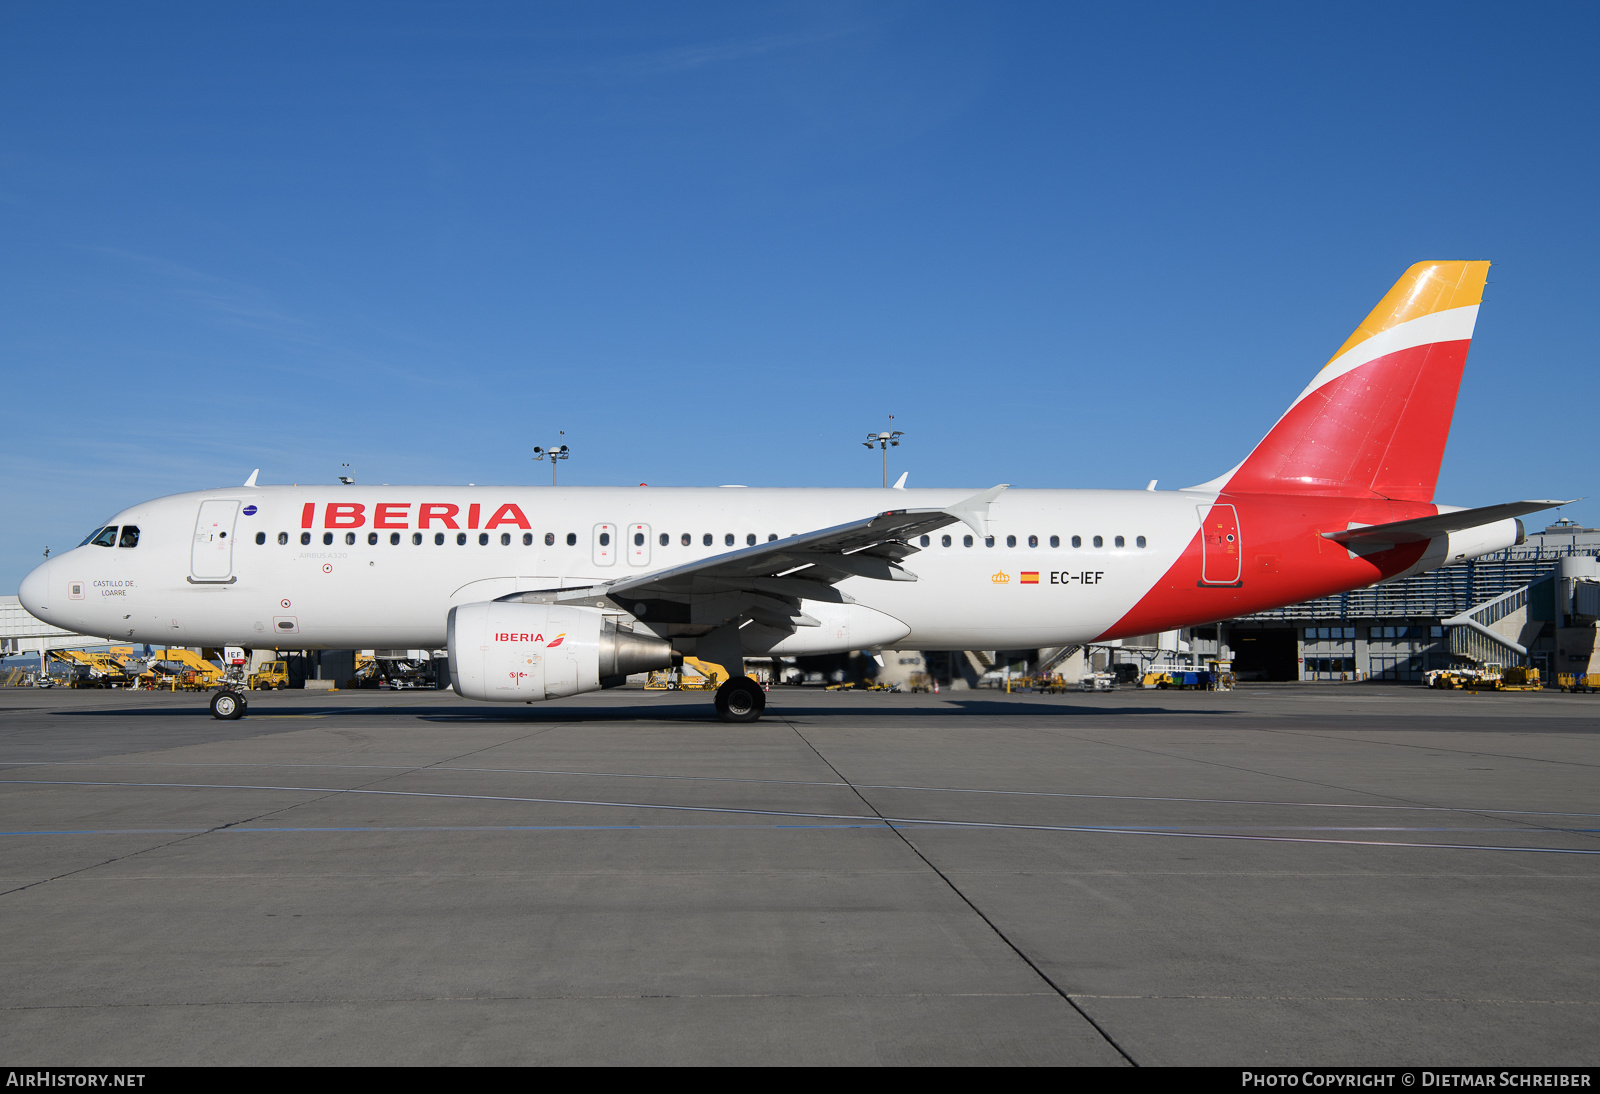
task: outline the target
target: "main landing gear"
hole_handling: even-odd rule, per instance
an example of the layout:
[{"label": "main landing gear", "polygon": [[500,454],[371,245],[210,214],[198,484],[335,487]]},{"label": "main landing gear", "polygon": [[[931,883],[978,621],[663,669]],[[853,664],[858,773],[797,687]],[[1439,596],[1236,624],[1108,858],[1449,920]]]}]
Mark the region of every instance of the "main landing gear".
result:
[{"label": "main landing gear", "polygon": [[247,710],[247,703],[244,694],[231,690],[220,690],[213,695],[209,706],[213,717],[223,720],[235,720],[243,716]]},{"label": "main landing gear", "polygon": [[765,694],[760,684],[746,676],[738,676],[727,681],[719,687],[715,695],[715,708],[721,720],[732,723],[743,723],[754,722],[760,718],[765,708]]}]

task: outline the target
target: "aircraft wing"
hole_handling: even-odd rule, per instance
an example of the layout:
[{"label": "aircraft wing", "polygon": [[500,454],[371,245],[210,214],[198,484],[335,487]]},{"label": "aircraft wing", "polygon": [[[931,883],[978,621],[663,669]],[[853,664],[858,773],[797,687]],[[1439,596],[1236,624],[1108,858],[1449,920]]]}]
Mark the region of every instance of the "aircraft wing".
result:
[{"label": "aircraft wing", "polygon": [[744,617],[779,629],[821,625],[799,608],[802,600],[850,604],[851,599],[834,586],[850,576],[893,581],[916,581],[917,577],[900,563],[918,550],[908,540],[961,521],[985,535],[988,506],[1007,486],[1000,485],[945,508],[889,510],[860,520],[739,549],[682,565],[579,588],[510,594],[500,600],[576,604],[605,598],[647,622],[712,627]]},{"label": "aircraft wing", "polygon": [[1428,540],[1441,535],[1572,503],[1569,501],[1529,500],[1451,512],[1376,525],[1354,527],[1346,530],[1322,533],[1323,537],[1345,545],[1413,543]]}]

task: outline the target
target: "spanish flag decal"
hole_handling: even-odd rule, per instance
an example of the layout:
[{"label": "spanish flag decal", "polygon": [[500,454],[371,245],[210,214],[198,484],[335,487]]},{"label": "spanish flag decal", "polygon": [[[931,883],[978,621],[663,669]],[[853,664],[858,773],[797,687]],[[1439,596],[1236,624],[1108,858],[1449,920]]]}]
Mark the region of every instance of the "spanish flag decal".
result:
[{"label": "spanish flag decal", "polygon": [[1036,571],[1025,571],[1021,573],[1021,584],[1039,584],[1039,573]]}]

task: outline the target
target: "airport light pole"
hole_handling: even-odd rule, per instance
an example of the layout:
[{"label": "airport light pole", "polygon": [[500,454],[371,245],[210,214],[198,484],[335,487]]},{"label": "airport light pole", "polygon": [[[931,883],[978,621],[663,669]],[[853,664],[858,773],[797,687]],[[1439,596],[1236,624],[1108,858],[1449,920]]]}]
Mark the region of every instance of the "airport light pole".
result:
[{"label": "airport light pole", "polygon": [[567,445],[562,444],[557,447],[546,449],[538,446],[534,447],[534,460],[540,460],[549,459],[552,472],[552,486],[557,486],[557,475],[558,461],[569,459],[569,450]]},{"label": "airport light pole", "polygon": [[900,443],[899,438],[904,435],[902,431],[882,431],[868,434],[864,446],[870,449],[876,446],[882,451],[883,466],[882,483],[886,489],[889,485],[887,475],[887,451],[889,447],[898,447]]}]

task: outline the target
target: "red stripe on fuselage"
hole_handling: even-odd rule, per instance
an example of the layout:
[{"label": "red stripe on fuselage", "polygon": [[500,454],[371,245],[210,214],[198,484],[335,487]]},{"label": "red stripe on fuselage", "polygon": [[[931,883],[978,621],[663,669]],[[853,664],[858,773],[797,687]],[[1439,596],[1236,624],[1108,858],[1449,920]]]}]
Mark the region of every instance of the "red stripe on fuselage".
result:
[{"label": "red stripe on fuselage", "polygon": [[1351,558],[1346,548],[1322,537],[1323,532],[1343,530],[1353,523],[1369,525],[1433,515],[1438,511],[1432,503],[1336,498],[1307,495],[1241,495],[1226,493],[1218,497],[1215,504],[1235,506],[1242,552],[1242,576],[1235,586],[1202,585],[1203,551],[1199,527],[1181,556],[1127,614],[1095,639],[1101,641],[1216,621],[1364,587],[1409,569],[1420,558],[1428,543],[1404,544],[1388,551]]}]

